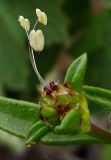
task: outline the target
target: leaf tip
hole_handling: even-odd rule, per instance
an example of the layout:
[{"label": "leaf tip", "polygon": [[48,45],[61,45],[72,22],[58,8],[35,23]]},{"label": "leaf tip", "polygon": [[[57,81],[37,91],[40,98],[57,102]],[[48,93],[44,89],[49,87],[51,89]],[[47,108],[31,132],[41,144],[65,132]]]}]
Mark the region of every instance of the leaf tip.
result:
[{"label": "leaf tip", "polygon": [[87,61],[87,52],[84,53],[79,57]]}]

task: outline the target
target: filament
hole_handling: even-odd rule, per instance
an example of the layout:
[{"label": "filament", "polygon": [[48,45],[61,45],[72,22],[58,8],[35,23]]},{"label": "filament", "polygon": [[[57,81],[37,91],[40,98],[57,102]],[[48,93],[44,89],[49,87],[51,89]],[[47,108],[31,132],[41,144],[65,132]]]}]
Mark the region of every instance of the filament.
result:
[{"label": "filament", "polygon": [[37,66],[35,60],[34,54],[33,50],[31,46],[29,46],[29,54],[32,65],[37,77],[43,86],[46,86],[45,82],[41,76],[37,68]]},{"label": "filament", "polygon": [[38,20],[37,20],[34,25],[33,28],[34,30],[38,22]]}]

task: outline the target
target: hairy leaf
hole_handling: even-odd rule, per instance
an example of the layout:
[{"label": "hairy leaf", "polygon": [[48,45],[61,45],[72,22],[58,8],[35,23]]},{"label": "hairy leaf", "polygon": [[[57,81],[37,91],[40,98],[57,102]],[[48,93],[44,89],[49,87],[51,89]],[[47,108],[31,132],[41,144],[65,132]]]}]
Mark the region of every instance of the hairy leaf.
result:
[{"label": "hairy leaf", "polygon": [[30,103],[28,102],[15,100],[6,98],[0,97],[0,128],[17,136],[24,137],[27,135],[28,130],[33,124],[39,120],[39,106],[38,104]]}]

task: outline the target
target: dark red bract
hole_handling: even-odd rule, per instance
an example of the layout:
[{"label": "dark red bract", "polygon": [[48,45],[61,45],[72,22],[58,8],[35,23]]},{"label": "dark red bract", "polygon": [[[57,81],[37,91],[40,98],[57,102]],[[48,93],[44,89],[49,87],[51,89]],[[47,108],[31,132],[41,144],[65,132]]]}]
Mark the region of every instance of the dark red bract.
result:
[{"label": "dark red bract", "polygon": [[44,90],[46,94],[46,95],[51,96],[51,95],[53,92],[54,91],[58,90],[57,89],[57,84],[54,82],[50,82],[49,85],[48,84],[45,88],[44,86]]}]

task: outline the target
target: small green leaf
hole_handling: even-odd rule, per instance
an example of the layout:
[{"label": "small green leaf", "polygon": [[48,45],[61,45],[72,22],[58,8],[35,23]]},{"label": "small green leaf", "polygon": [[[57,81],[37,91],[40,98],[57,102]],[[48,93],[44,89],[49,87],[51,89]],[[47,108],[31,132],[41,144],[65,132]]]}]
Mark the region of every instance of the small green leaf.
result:
[{"label": "small green leaf", "polygon": [[6,98],[0,97],[0,129],[4,130],[17,136],[24,137],[27,135],[29,129],[33,124],[39,120],[40,115],[39,108],[40,108],[38,104],[30,103],[28,102],[15,100]]},{"label": "small green leaf", "polygon": [[71,84],[75,87],[73,88],[80,89],[83,83],[85,73],[87,64],[87,55],[85,52],[83,55],[78,58],[72,63],[68,69],[68,70],[65,77],[65,82],[66,82],[73,83]]},{"label": "small green leaf", "polygon": [[58,134],[69,134],[70,131],[70,134],[74,134],[78,133],[80,128],[81,117],[80,108],[78,104],[77,106],[70,110],[66,115],[62,121],[60,125],[55,127],[55,132]]},{"label": "small green leaf", "polygon": [[92,102],[103,105],[107,110],[111,111],[111,91],[106,89],[103,89],[98,87],[84,86],[83,85],[83,89],[84,93],[88,99]]},{"label": "small green leaf", "polygon": [[57,135],[51,132],[51,133],[48,134],[42,138],[42,142],[45,144],[50,145],[66,145],[81,144],[91,144],[100,143],[111,144],[111,141],[104,139],[103,137],[95,136],[89,134],[73,135]]},{"label": "small green leaf", "polygon": [[39,141],[41,138],[49,132],[50,132],[49,128],[42,123],[43,122],[39,121],[36,123],[29,129],[28,134],[26,138],[26,144],[29,144],[30,143]]}]

